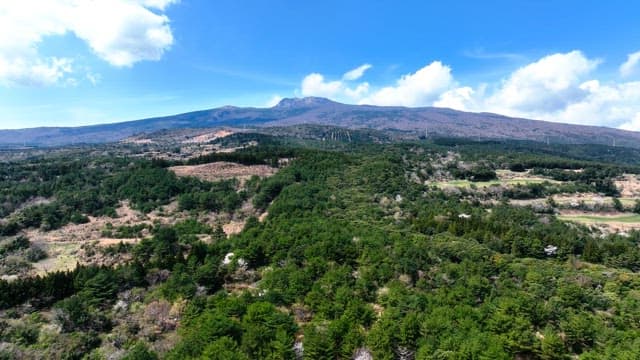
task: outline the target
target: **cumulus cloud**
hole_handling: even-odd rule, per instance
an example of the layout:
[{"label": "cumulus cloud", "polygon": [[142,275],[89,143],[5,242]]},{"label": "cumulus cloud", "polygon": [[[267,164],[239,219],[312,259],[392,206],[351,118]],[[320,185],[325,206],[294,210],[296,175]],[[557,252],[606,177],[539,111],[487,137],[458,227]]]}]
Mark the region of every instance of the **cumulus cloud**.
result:
[{"label": "cumulus cloud", "polygon": [[413,73],[407,74],[398,79],[394,85],[384,87],[373,90],[368,82],[352,83],[352,81],[359,79],[371,65],[365,64],[344,74],[341,80],[328,80],[321,73],[312,73],[304,77],[301,84],[301,95],[306,96],[318,96],[325,97],[340,101],[354,102],[362,104],[382,105],[420,106],[429,105],[439,97],[442,92],[451,88],[455,85],[450,67],[443,64],[439,61],[434,61]]},{"label": "cumulus cloud", "polygon": [[366,71],[372,67],[372,65],[368,64],[364,64],[360,66],[347,72],[343,75],[343,80],[350,81],[356,80],[362,77]]},{"label": "cumulus cloud", "polygon": [[622,83],[602,84],[597,80],[591,80],[581,84],[581,88],[588,93],[582,100],[569,104],[563,109],[555,113],[545,114],[544,119],[571,123],[593,125],[602,125],[616,127],[620,127],[625,125],[628,130],[633,122],[630,120],[635,118],[640,111],[640,82],[630,82]]},{"label": "cumulus cloud", "polygon": [[440,61],[435,61],[430,64],[420,69],[414,73],[404,75],[397,81],[395,85],[384,87],[359,101],[361,104],[384,105],[419,106],[429,105],[438,98],[441,93],[454,85],[450,67],[442,64]]},{"label": "cumulus cloud", "polygon": [[267,106],[265,107],[273,107],[279,104],[282,99],[283,101],[283,97],[279,95],[273,95],[267,102],[265,105]]},{"label": "cumulus cloud", "polygon": [[302,84],[302,94],[306,96],[320,96],[324,97],[333,98],[337,96],[344,88],[344,84],[340,81],[326,81],[323,75],[318,73],[313,73],[308,75],[303,79]]},{"label": "cumulus cloud", "polygon": [[316,96],[325,97],[333,99],[338,99],[344,101],[355,101],[369,92],[369,84],[365,82],[358,84],[354,86],[350,86],[348,81],[342,80],[336,80],[328,81],[322,74],[316,73],[311,73],[302,80],[301,87],[301,93],[305,96]]},{"label": "cumulus cloud", "polygon": [[550,55],[517,70],[507,78],[495,92],[480,101],[476,101],[475,111],[490,111],[507,115],[578,124],[620,127],[627,123],[626,128],[630,128],[634,124],[630,121],[640,110],[640,82],[612,82],[604,83],[594,77],[594,71],[601,62],[597,59],[590,59],[577,50],[572,52]]},{"label": "cumulus cloud", "polygon": [[478,96],[477,91],[472,88],[473,87],[465,86],[452,89],[441,94],[439,98],[434,102],[432,106],[449,108],[463,110],[477,107],[475,100]]},{"label": "cumulus cloud", "polygon": [[137,62],[145,60],[158,60],[173,43],[173,39],[168,18],[162,11],[177,0],[120,0],[102,1],[80,0],[23,0],[0,2],[0,33],[12,35],[0,37],[0,82],[11,84],[48,85],[62,81],[73,71],[71,58],[42,56],[37,48],[47,37],[71,34],[84,41],[97,56],[114,66],[131,66]]},{"label": "cumulus cloud", "polygon": [[[312,73],[302,80],[302,95],[324,96],[339,101],[362,104],[409,106],[435,106],[467,111],[500,113],[505,115],[579,124],[608,126],[640,131],[640,81],[615,82],[611,81],[604,82],[596,78],[595,71],[602,61],[596,58],[590,58],[580,51],[576,50],[564,53],[550,54],[514,70],[496,82],[477,85],[460,84],[453,76],[451,68],[437,60],[412,73],[401,76],[393,85],[375,86],[368,83],[352,84],[344,80],[326,80],[322,74]],[[635,61],[632,53],[627,62],[621,68]]]},{"label": "cumulus cloud", "polygon": [[638,71],[640,63],[640,51],[633,53],[628,55],[627,60],[620,66],[619,71],[621,76],[626,77],[630,76]]},{"label": "cumulus cloud", "polygon": [[590,60],[579,51],[572,51],[568,53],[550,55],[516,70],[505,80],[499,90],[488,99],[488,106],[496,108],[502,108],[518,112],[540,112],[545,113],[559,110],[571,103],[581,99],[587,94],[578,86],[583,78],[598,66],[600,60]]},{"label": "cumulus cloud", "polygon": [[631,121],[624,123],[620,126],[621,129],[635,131],[640,131],[640,112],[635,115],[635,116]]},{"label": "cumulus cloud", "polygon": [[43,86],[59,83],[66,75],[72,72],[72,60],[67,58],[58,58],[54,57],[45,59],[38,59],[31,61],[21,58],[8,58],[0,56],[0,79],[8,83],[18,83],[26,85]]}]

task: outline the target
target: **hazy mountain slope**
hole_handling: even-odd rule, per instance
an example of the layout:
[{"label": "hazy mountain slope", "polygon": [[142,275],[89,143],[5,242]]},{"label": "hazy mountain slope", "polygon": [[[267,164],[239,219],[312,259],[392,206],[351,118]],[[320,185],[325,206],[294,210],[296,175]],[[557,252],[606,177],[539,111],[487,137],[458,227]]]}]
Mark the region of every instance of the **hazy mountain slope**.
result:
[{"label": "hazy mountain slope", "polygon": [[40,128],[16,130],[0,130],[0,145],[31,145],[50,146],[74,143],[95,143],[116,141],[137,133],[177,128],[228,126],[282,126],[307,123],[332,125],[355,128],[359,127],[416,131],[421,134],[427,132],[431,136],[450,136],[485,139],[522,139],[560,143],[592,143],[625,146],[640,148],[640,133],[602,127],[583,126],[514,118],[488,113],[472,113],[434,107],[414,108],[340,104],[323,98],[305,98],[301,99],[285,99],[273,108],[240,108],[231,106],[170,116],[118,123],[70,128]]}]

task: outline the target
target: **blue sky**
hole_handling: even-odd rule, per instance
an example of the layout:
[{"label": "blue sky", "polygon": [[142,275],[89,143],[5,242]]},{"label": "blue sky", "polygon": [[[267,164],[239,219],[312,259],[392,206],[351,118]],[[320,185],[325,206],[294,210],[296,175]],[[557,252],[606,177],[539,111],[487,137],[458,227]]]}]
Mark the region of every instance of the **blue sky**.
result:
[{"label": "blue sky", "polygon": [[319,1],[115,0],[94,2],[82,0],[25,0],[0,2],[0,128],[18,128],[40,126],[70,126],[129,120],[227,105],[270,106],[283,97],[316,95],[350,103],[416,106],[442,106],[471,111],[485,111],[557,121],[640,130],[640,28],[637,24],[640,6],[628,1],[557,1],[535,0],[511,1]]}]

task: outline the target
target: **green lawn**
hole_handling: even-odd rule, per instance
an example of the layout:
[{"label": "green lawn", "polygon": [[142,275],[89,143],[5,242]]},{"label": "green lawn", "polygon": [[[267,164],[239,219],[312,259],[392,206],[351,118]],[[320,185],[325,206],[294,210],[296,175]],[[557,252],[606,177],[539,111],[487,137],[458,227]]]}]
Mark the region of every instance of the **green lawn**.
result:
[{"label": "green lawn", "polygon": [[610,222],[629,223],[640,223],[640,214],[624,214],[616,216],[590,215],[559,215],[557,219],[568,221],[572,221],[588,223],[606,223]]},{"label": "green lawn", "polygon": [[623,205],[627,206],[631,206],[635,205],[635,204],[638,199],[634,198],[619,198],[619,199]]}]

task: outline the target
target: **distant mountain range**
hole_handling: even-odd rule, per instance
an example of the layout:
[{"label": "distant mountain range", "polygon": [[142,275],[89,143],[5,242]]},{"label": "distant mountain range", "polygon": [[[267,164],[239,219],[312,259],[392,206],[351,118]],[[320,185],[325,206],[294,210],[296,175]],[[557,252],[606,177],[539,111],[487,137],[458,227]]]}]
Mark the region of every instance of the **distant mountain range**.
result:
[{"label": "distant mountain range", "polygon": [[272,108],[243,108],[230,106],[169,116],[110,124],[76,127],[47,127],[13,130],[0,130],[0,146],[54,146],[83,143],[101,143],[118,141],[136,134],[153,132],[165,129],[228,127],[252,127],[283,126],[301,124],[320,124],[352,128],[368,128],[380,130],[396,130],[412,132],[416,134],[438,137],[460,137],[476,139],[520,139],[555,143],[600,144],[640,148],[640,133],[604,127],[584,126],[508,117],[490,113],[472,113],[443,108],[427,107],[414,108],[343,104],[316,97],[284,99]]}]

